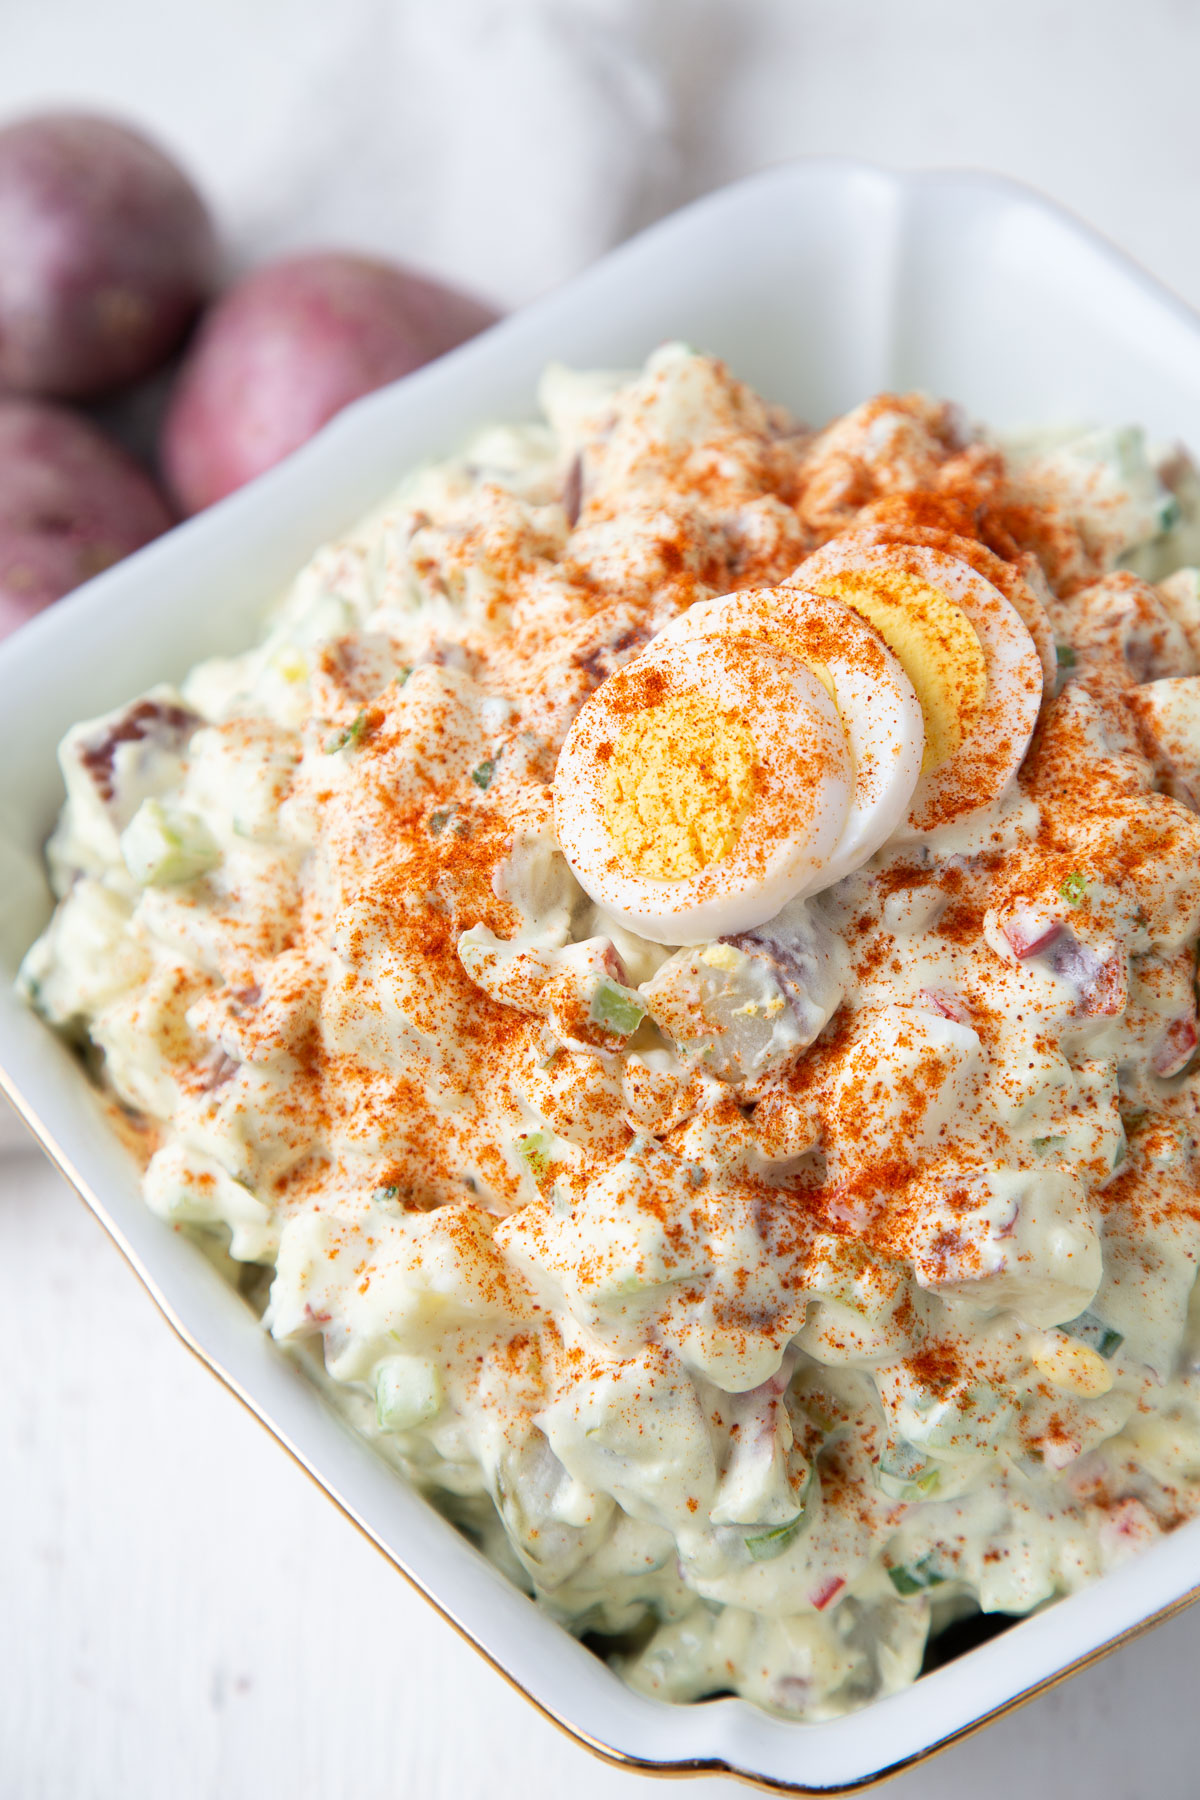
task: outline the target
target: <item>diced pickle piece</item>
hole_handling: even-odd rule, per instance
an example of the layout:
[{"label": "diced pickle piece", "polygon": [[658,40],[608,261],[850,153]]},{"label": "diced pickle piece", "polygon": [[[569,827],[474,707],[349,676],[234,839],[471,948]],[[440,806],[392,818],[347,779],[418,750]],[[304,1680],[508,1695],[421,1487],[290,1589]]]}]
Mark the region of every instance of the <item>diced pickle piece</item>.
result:
[{"label": "diced pickle piece", "polygon": [[647,1013],[645,1004],[636,992],[608,978],[603,978],[592,996],[589,1012],[590,1021],[606,1031],[621,1037],[629,1037],[638,1027]]},{"label": "diced pickle piece", "polygon": [[379,1366],[376,1374],[375,1391],[377,1417],[380,1428],[389,1431],[404,1431],[412,1429],[436,1415],[442,1404],[441,1380],[437,1367],[429,1358],[413,1355],[398,1355],[389,1358]]},{"label": "diced pickle piece", "polygon": [[176,807],[169,807],[158,798],[144,800],[120,839],[121,854],[129,873],[140,886],[165,886],[186,883],[205,873],[221,861],[221,852],[206,824],[199,816]]},{"label": "diced pickle piece", "polygon": [[515,1148],[518,1156],[535,1181],[542,1181],[549,1173],[554,1159],[551,1139],[548,1134],[539,1131],[527,1134],[517,1141]]}]

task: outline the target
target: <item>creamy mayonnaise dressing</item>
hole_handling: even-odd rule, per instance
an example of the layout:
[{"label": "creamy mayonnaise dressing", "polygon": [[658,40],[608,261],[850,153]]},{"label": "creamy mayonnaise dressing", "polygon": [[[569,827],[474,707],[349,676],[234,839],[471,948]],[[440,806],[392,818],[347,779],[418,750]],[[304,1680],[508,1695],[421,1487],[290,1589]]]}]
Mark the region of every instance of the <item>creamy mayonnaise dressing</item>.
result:
[{"label": "creamy mayonnaise dressing", "polygon": [[[628,1682],[676,1701],[731,1690],[794,1717],[829,1717],[913,1680],[930,1631],[976,1609],[1020,1614],[1093,1579],[1200,1507],[1195,957],[1200,906],[1200,576],[1179,564],[1200,539],[1195,479],[1184,459],[1152,459],[1133,430],[1040,440],[1005,453],[935,401],[884,396],[809,434],[702,354],[668,345],[637,375],[546,374],[542,424],[484,430],[454,460],[420,471],[358,529],[313,557],[249,654],[212,663],[68,734],[60,753],[68,800],[48,850],[58,909],[21,973],[31,1003],[79,1042],[144,1159],[146,1200],[163,1219],[227,1244],[227,1267],[262,1265],[266,1327],[302,1355],[355,1425],[572,1630],[602,1634]],[[643,938],[584,893],[557,844],[551,791],[560,750],[585,702],[693,604],[786,582],[872,567],[877,545],[927,576],[954,561],[982,612],[939,691],[970,658],[971,708],[1003,675],[991,614],[1019,636],[1031,749],[1001,731],[978,792],[929,788],[921,816],[841,880],[701,943]],[[816,716],[835,718],[827,672],[803,689]],[[935,654],[928,639],[911,661],[918,688]]]}]

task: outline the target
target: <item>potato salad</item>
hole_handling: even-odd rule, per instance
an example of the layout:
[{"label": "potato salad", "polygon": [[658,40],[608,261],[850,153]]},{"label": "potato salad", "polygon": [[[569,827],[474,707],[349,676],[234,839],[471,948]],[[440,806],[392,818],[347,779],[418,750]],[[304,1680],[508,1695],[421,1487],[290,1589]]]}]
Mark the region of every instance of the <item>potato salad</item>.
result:
[{"label": "potato salad", "polygon": [[20,975],[29,1003],[78,1044],[144,1169],[145,1200],[167,1225],[194,1233],[363,1435],[543,1607],[644,1693],[679,1702],[731,1692],[796,1719],[837,1716],[918,1677],[930,1638],[971,1614],[1023,1615],[1095,1579],[1200,1509],[1200,1219],[1196,969],[1200,901],[1200,481],[1187,458],[1129,428],[1072,430],[1004,443],[934,398],[882,394],[817,431],[803,427],[709,356],[669,343],[637,373],[545,373],[539,422],[481,429],[454,458],[416,471],[367,520],[313,557],[247,654],[211,661],[69,731],[60,750],[67,800],[47,853],[58,907]]}]

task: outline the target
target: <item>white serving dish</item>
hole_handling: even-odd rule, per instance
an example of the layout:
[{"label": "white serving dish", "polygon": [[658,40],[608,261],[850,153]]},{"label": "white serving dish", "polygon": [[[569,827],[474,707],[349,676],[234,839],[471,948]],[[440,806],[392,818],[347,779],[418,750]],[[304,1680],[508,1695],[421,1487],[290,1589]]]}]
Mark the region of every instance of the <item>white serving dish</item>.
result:
[{"label": "white serving dish", "polygon": [[880,389],[925,386],[1001,427],[1046,420],[1136,421],[1200,448],[1200,319],[1097,237],[1028,191],[987,175],[897,175],[845,162],[817,161],[782,167],[711,196],[650,230],[568,285],[442,361],[350,409],[280,469],[91,583],[0,648],[0,1084],[139,1272],[174,1327],[395,1564],[532,1701],[586,1745],[620,1762],[665,1773],[729,1771],[786,1791],[841,1791],[918,1760],[1186,1603],[1200,1587],[1200,1523],[1187,1526],[1093,1588],[1033,1618],[861,1714],[819,1725],[787,1724],[733,1698],[676,1708],[637,1696],[510,1585],[338,1421],[196,1250],[144,1208],[132,1167],[71,1055],[11,994],[11,975],[49,910],[39,851],[62,796],[53,750],[67,725],[187,669],[200,656],[248,643],[262,607],[320,542],[352,521],[416,460],[448,451],[476,421],[528,414],[539,369],[550,356],[581,365],[635,365],[656,342],[675,335],[718,352],[763,392],[818,421]]}]

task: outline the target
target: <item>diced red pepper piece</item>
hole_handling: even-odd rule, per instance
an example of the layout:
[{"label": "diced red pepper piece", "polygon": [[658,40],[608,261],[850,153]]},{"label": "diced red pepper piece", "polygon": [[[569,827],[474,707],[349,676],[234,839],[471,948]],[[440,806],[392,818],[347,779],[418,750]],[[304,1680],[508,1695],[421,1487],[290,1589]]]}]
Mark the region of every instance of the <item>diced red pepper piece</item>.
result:
[{"label": "diced red pepper piece", "polygon": [[1002,927],[1003,934],[1018,959],[1022,960],[1044,953],[1065,929],[1061,921],[1032,913],[1020,913]]},{"label": "diced red pepper piece", "polygon": [[810,1597],[812,1604],[817,1611],[824,1611],[846,1586],[845,1578],[834,1576],[826,1579]]},{"label": "diced red pepper piece", "polygon": [[921,988],[919,996],[922,1003],[927,1009],[947,1019],[960,1023],[967,1023],[967,1008],[958,996],[945,990]]}]

